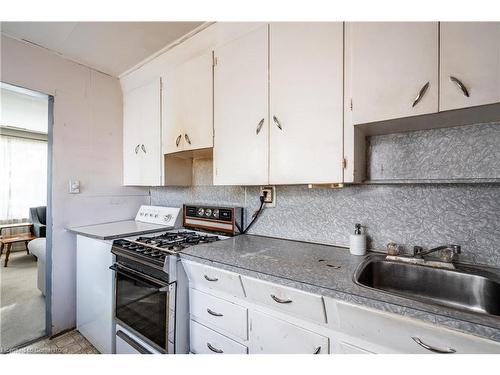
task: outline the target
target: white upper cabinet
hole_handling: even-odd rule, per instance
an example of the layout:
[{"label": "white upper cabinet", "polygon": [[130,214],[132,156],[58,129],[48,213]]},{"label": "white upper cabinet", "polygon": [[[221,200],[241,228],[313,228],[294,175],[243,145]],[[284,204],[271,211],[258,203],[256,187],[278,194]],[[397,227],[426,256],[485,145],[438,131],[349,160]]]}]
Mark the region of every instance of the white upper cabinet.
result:
[{"label": "white upper cabinet", "polygon": [[157,78],[152,81],[123,94],[124,111],[123,116],[123,185],[157,186],[162,184],[161,164],[161,79]]},{"label": "white upper cabinet", "polygon": [[163,110],[164,115],[163,134],[163,153],[169,153],[213,147],[213,86],[212,63],[212,53],[209,52],[191,59],[178,66],[166,76]]},{"label": "white upper cabinet", "polygon": [[440,28],[440,110],[448,110],[500,102],[500,22],[442,22]]},{"label": "white upper cabinet", "polygon": [[270,164],[269,184],[325,183],[342,181],[343,88],[343,23],[274,23],[270,25]]},{"label": "white upper cabinet", "polygon": [[268,44],[268,26],[261,26],[253,31],[220,47],[215,50],[216,63],[214,70],[214,148],[213,156],[214,166],[214,185],[255,185],[266,184],[268,180]]},{"label": "white upper cabinet", "polygon": [[357,124],[438,112],[438,22],[406,22],[402,23],[384,22],[357,22],[345,24],[346,102],[347,108],[352,108],[352,123]]}]

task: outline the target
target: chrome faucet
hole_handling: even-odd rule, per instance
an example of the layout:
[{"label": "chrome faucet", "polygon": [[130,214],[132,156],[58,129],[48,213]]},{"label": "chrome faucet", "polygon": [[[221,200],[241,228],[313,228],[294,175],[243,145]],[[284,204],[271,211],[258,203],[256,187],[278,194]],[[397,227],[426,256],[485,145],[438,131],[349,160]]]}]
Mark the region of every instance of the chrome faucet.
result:
[{"label": "chrome faucet", "polygon": [[423,258],[425,256],[435,252],[440,252],[440,257],[441,261],[445,262],[450,263],[457,259],[459,253],[461,255],[461,246],[457,245],[449,244],[448,245],[444,245],[424,251],[422,247],[418,246],[414,246],[413,257],[416,258]]}]

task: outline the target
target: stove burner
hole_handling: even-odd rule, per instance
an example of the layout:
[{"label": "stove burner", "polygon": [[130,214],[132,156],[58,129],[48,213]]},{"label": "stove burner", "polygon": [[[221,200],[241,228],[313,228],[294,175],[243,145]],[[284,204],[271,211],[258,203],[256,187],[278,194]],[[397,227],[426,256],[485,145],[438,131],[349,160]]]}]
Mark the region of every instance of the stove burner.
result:
[{"label": "stove burner", "polygon": [[114,245],[126,250],[134,252],[138,256],[150,258],[153,260],[163,262],[168,254],[163,249],[172,252],[179,252],[190,246],[199,244],[215,242],[221,239],[217,236],[189,231],[182,231],[180,232],[168,232],[152,237],[147,237],[143,236],[139,237],[133,242],[126,240],[115,240]]}]

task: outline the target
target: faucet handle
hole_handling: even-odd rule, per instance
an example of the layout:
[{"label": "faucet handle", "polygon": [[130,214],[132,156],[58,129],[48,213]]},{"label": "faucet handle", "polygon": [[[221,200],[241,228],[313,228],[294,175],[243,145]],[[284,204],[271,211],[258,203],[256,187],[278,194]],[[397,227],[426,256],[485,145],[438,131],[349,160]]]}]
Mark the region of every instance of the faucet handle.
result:
[{"label": "faucet handle", "polygon": [[458,254],[461,254],[461,246],[458,245],[448,244],[445,249],[441,250],[440,255],[441,260],[445,262],[450,263],[457,260],[458,256]]},{"label": "faucet handle", "polygon": [[420,255],[420,252],[421,254],[424,250],[423,247],[419,246],[414,246],[413,251],[413,255],[416,256]]}]

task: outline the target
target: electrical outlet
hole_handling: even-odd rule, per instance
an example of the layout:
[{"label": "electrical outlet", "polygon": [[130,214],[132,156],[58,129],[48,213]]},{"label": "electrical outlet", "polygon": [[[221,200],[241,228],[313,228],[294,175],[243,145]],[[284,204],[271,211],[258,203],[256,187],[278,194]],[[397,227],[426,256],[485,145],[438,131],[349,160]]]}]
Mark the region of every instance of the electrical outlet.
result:
[{"label": "electrical outlet", "polygon": [[276,205],[276,190],[275,186],[261,186],[260,191],[261,196],[265,194],[265,200],[264,198],[265,206],[266,207],[275,207]]}]

